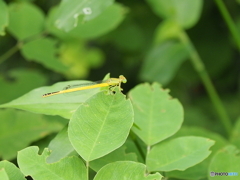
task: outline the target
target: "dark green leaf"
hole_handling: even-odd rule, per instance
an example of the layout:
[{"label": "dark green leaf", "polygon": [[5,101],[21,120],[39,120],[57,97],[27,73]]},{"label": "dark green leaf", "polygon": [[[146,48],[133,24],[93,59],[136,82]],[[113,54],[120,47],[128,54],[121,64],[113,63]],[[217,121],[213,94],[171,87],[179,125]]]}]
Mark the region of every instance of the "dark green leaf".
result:
[{"label": "dark green leaf", "polygon": [[178,69],[183,62],[187,59],[188,55],[188,53],[184,45],[180,43],[168,41],[166,42],[161,44],[153,48],[149,53],[143,63],[140,75],[143,80],[150,81],[157,81],[161,83],[162,84],[166,84],[170,82],[174,77],[177,72]]},{"label": "dark green leaf", "polygon": [[23,3],[13,3],[9,5],[9,25],[8,29],[11,33],[14,36],[19,40],[23,40],[27,38],[38,34],[43,31],[44,23],[44,15],[42,11],[36,6],[32,4],[25,2],[21,2]]}]

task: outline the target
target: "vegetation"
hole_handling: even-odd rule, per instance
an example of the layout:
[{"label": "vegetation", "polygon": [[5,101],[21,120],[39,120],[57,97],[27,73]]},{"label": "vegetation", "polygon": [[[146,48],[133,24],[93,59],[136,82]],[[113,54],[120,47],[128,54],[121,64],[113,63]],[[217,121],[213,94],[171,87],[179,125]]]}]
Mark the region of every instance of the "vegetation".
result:
[{"label": "vegetation", "polygon": [[[82,0],[48,1],[20,0],[16,1],[0,0],[0,152],[0,180],[20,180],[24,179],[45,180],[85,180],[89,179],[100,180],[145,180],[174,180],[183,179],[195,180],[228,179],[230,175],[233,180],[239,179],[240,173],[239,151],[240,147],[239,85],[240,17],[239,1],[167,0],[148,0],[144,1]],[[44,94],[68,89],[76,85],[84,86],[91,80],[117,78],[123,74],[127,79],[127,83],[121,84],[121,88],[115,87],[101,87],[44,97]],[[226,173],[222,176],[214,177],[215,173]]]}]

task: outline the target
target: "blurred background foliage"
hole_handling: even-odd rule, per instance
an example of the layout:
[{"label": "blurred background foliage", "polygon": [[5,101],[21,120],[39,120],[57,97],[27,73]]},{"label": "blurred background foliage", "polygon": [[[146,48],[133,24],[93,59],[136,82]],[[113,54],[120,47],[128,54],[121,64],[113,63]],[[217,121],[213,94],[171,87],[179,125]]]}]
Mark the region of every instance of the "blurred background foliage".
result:
[{"label": "blurred background foliage", "polygon": [[[93,0],[88,4],[78,7],[79,1],[39,0],[0,0],[0,104],[6,103],[22,95],[35,88],[52,84],[61,81],[81,79],[96,80],[102,79],[109,71],[112,77],[117,77],[122,74],[128,79],[128,83],[123,85],[125,94],[138,83],[157,81],[170,90],[173,97],[178,98],[184,107],[185,113],[184,125],[202,127],[227,137],[226,133],[206,91],[203,83],[191,60],[191,51],[181,38],[188,37],[196,51],[200,56],[213,83],[233,124],[238,119],[240,103],[239,99],[240,77],[240,48],[238,39],[229,31],[229,26],[221,15],[217,1],[189,0],[172,0],[168,1],[160,0],[132,1],[124,0]],[[42,130],[32,138],[26,140],[25,144],[18,146],[16,150],[34,142],[44,147],[44,141],[35,141],[45,138],[48,144],[48,136],[62,128],[67,121],[63,119],[53,121],[59,125],[43,133]],[[225,1],[225,5],[237,28],[238,37],[240,35],[240,8],[239,1]],[[10,122],[11,113],[22,113],[15,110],[1,110],[0,123]],[[0,156],[7,159],[15,158],[13,153],[9,154],[0,148]],[[44,117],[33,117],[35,123],[43,124],[49,119]],[[10,128],[18,125],[13,122],[4,127]],[[32,128],[31,123],[22,125]],[[30,117],[22,114],[15,121],[21,117]],[[2,131],[0,136],[7,136]],[[4,144],[0,139],[0,147]],[[26,136],[28,131],[23,132]]]}]

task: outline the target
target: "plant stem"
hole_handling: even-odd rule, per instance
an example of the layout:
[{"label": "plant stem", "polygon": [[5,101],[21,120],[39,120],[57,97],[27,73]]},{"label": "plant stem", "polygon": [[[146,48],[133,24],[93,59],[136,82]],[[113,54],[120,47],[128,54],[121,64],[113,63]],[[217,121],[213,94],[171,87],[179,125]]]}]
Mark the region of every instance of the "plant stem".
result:
[{"label": "plant stem", "polygon": [[86,161],[86,169],[87,173],[86,171],[87,175],[87,180],[89,179],[89,163],[90,162]]},{"label": "plant stem", "polygon": [[186,47],[189,52],[190,55],[190,59],[195,69],[198,73],[202,81],[211,100],[224,127],[228,135],[230,135],[231,129],[232,129],[232,125],[230,120],[224,107],[220,99],[220,98],[215,89],[205,68],[205,67],[199,55],[191,41],[188,37],[188,36],[183,29],[181,34],[180,32],[180,39],[182,42]]},{"label": "plant stem", "polygon": [[217,5],[229,29],[229,30],[231,33],[236,42],[238,48],[240,51],[240,36],[236,27],[226,7],[222,0],[215,0],[215,2]]},{"label": "plant stem", "polygon": [[14,46],[1,56],[0,57],[0,65],[2,63],[10,57],[19,50],[19,43],[18,43]]}]

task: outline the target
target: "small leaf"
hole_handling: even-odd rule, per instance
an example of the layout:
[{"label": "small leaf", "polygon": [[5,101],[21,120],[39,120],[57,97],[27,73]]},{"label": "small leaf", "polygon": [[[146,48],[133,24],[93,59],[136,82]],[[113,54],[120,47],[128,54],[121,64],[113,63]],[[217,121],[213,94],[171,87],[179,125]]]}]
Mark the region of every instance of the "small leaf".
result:
[{"label": "small leaf", "polygon": [[1,36],[5,35],[5,29],[8,25],[9,21],[8,23],[9,20],[7,19],[9,18],[8,15],[8,11],[7,6],[4,1],[0,0],[0,10],[1,8],[0,15],[0,34]]},{"label": "small leaf", "polygon": [[[55,23],[58,28],[66,31],[70,31],[72,29],[77,26],[78,23],[82,23],[80,22],[82,21],[78,22],[81,18],[84,21],[88,21],[95,18],[99,15],[109,6],[113,3],[113,0],[100,0],[102,1],[96,0],[90,0],[86,1],[82,0],[68,0],[66,1],[61,1],[61,2],[60,6],[56,15],[56,19],[57,18]],[[80,18],[79,20],[79,16],[83,16]]]},{"label": "small leaf", "polygon": [[[240,151],[236,147],[232,145],[229,145],[218,151],[212,159],[208,170],[208,179],[210,180],[214,179],[223,180],[228,179],[235,180],[239,180],[240,168],[240,157],[239,155]],[[228,178],[225,176],[210,176],[211,172],[218,172],[218,173],[222,172],[233,173],[238,173],[236,174],[231,176]]]},{"label": "small leaf", "polygon": [[18,164],[20,168],[20,169],[24,174],[26,176],[30,176],[34,179],[46,179],[51,180],[55,179],[68,180],[72,179],[72,180],[76,179],[77,180],[87,180],[87,171],[85,166],[81,159],[75,156],[69,157],[67,157],[55,163],[50,164],[46,163],[46,159],[49,155],[50,154],[48,149],[45,149],[41,155],[38,155],[39,148],[35,146],[32,146],[19,151],[18,156]]},{"label": "small leaf", "polygon": [[58,133],[56,137],[51,141],[48,147],[51,152],[47,159],[47,162],[50,163],[56,162],[63,158],[71,155],[74,154],[75,151],[70,142],[68,136],[67,129],[67,125],[62,131]]},{"label": "small leaf", "polygon": [[36,35],[43,31],[44,21],[44,15],[42,11],[36,6],[32,4],[26,2],[23,2],[19,3],[11,3],[9,6],[9,25],[8,29],[11,33],[14,36],[19,40],[23,40],[31,36]]},{"label": "small leaf", "polygon": [[1,123],[0,130],[0,156],[6,159],[12,159],[16,157],[18,151],[24,148],[33,142],[40,139],[53,132],[59,131],[63,125],[56,121],[59,117],[49,119],[49,117],[37,114],[30,113],[11,109],[0,110],[0,125]]},{"label": "small leaf", "polygon": [[[3,169],[4,169],[6,174],[7,174],[9,180],[27,180],[24,177],[24,176],[16,166],[12,163],[5,160],[1,161],[0,162],[0,172],[2,168]],[[0,178],[2,180],[4,180],[1,177]]]},{"label": "small leaf", "polygon": [[158,173],[152,174],[146,174],[146,166],[143,164],[135,162],[127,161],[119,161],[117,162],[111,163],[105,166],[101,169],[98,172],[94,179],[95,180],[161,180],[163,176],[157,172]]},{"label": "small leaf", "polygon": [[42,95],[48,93],[57,91],[62,90],[67,86],[70,85],[79,84],[83,84],[88,82],[90,81],[69,81],[67,82],[61,82],[57,83],[52,86],[48,87],[43,87],[35,89],[24,95],[8,103],[1,105],[0,104],[0,108],[15,108],[25,110],[32,112],[50,115],[58,115],[69,119],[74,111],[77,109],[80,104],[84,102],[90,97],[101,90],[98,88],[86,90],[82,90],[79,94],[75,94],[68,96],[61,94],[53,96],[43,98]]},{"label": "small leaf", "polygon": [[174,77],[182,63],[186,60],[188,56],[188,52],[183,44],[176,42],[168,41],[166,42],[161,44],[157,46],[150,50],[150,51],[143,63],[140,75],[143,80],[150,81],[157,81],[163,84],[166,84],[170,82]]},{"label": "small leaf", "polygon": [[67,69],[67,67],[63,64],[59,60],[56,55],[57,55],[57,53],[56,42],[53,40],[49,38],[46,38],[42,39],[37,39],[26,43],[22,45],[21,51],[24,57],[28,60],[33,60],[44,65],[46,67],[54,71],[64,73]]},{"label": "small leaf", "polygon": [[[185,28],[189,28],[195,25],[200,17],[203,4],[203,0],[193,0],[195,1],[189,0],[180,0],[182,1],[176,0],[167,0],[169,1],[161,0],[147,0],[147,1],[150,5],[155,13],[160,16],[160,17],[169,19],[173,19],[178,22],[181,26]],[[185,10],[187,9],[188,11]]]},{"label": "small leaf", "polygon": [[90,166],[93,170],[97,172],[98,171],[104,166],[107,164],[118,161],[136,161],[137,163],[137,157],[135,153],[127,153],[125,152],[126,148],[126,146],[121,146],[121,147],[112,152],[105,156],[101,158],[94,160],[90,162]]},{"label": "small leaf", "polygon": [[150,171],[165,171],[180,170],[184,170],[199,163],[209,156],[211,152],[209,149],[214,143],[214,141],[206,138],[190,136],[185,136],[187,137],[181,137],[160,143],[154,146],[150,151],[150,152],[147,157],[147,166]]},{"label": "small leaf", "polygon": [[149,84],[143,84],[139,85],[130,91],[129,96],[133,104],[134,110],[134,121],[139,128],[133,127],[134,134],[135,133],[149,146],[157,143],[171,136],[177,132],[180,128],[183,121],[183,110],[182,106],[178,100],[172,99],[169,95],[167,90],[162,89],[158,83],[154,83],[151,87]]},{"label": "small leaf", "polygon": [[132,106],[129,100],[126,100],[124,95],[119,92],[113,95],[108,95],[104,92],[100,92],[86,101],[86,102],[79,106],[79,107],[70,120],[68,132],[70,141],[75,149],[84,160],[89,161],[99,158],[113,151],[121,146],[125,142],[128,135],[131,127],[133,123],[133,113]]}]

